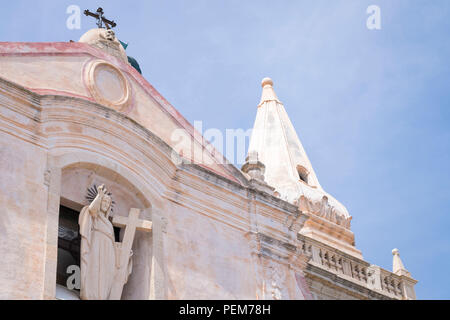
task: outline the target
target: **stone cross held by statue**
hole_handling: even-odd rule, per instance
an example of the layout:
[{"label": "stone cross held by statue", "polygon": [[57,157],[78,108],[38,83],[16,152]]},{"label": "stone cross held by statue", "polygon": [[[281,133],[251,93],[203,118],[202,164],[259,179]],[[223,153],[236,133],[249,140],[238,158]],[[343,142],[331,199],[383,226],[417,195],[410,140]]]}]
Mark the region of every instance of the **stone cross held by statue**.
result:
[{"label": "stone cross held by statue", "polygon": [[132,207],[128,217],[126,217],[115,215],[113,218],[113,225],[117,227],[125,227],[125,231],[123,239],[121,243],[121,248],[119,258],[119,266],[116,280],[112,288],[110,295],[110,300],[120,300],[122,295],[123,285],[127,276],[127,268],[134,238],[136,230],[147,232],[152,232],[152,222],[150,221],[139,219],[140,210]]},{"label": "stone cross held by statue", "polygon": [[98,28],[103,28],[103,23],[105,24],[106,28],[106,29],[110,30],[109,29],[116,27],[117,24],[113,21],[109,20],[104,17],[103,16],[104,13],[102,8],[100,6],[97,10],[97,13],[93,13],[88,10],[85,10],[84,13],[86,16],[90,16],[96,18],[97,20],[97,24]]}]

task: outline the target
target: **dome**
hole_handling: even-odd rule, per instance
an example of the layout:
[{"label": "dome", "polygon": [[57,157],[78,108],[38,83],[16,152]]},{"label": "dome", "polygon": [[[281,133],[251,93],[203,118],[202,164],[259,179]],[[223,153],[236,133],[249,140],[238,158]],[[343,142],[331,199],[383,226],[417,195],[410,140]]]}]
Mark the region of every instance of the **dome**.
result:
[{"label": "dome", "polygon": [[113,30],[109,29],[100,28],[96,28],[90,30],[83,34],[79,40],[80,43],[85,43],[95,47],[99,49],[124,61],[127,61],[127,57],[124,49],[117,38]]},{"label": "dome", "polygon": [[142,74],[141,68],[140,68],[139,64],[136,59],[130,56],[128,56],[128,61],[130,65],[134,68],[141,74]]}]

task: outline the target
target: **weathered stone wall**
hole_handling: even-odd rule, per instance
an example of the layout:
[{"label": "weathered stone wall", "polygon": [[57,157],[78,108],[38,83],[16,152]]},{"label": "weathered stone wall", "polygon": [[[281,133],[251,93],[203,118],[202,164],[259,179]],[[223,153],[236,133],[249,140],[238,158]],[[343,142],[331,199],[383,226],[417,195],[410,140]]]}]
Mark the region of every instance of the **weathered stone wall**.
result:
[{"label": "weathered stone wall", "polygon": [[[134,271],[124,291],[124,298],[207,298],[253,299],[264,297],[265,271],[257,266],[261,261],[257,256],[260,249],[252,247],[252,237],[248,235],[253,228],[280,240],[273,247],[295,238],[295,232],[289,231],[286,221],[291,225],[292,205],[286,210],[276,205],[284,202],[270,195],[251,191],[253,201],[249,197],[249,189],[197,166],[188,164],[177,167],[172,161],[172,149],[146,129],[117,112],[80,99],[51,96],[40,97],[23,89],[19,90],[33,105],[17,99],[18,88],[4,80],[1,84],[1,109],[3,116],[1,131],[2,182],[0,192],[1,205],[6,209],[1,221],[2,235],[1,253],[5,262],[1,267],[2,297],[6,299],[17,298],[53,298],[55,293],[58,222],[58,211],[60,203],[78,210],[86,203],[85,196],[86,188],[95,184],[105,183],[113,194],[116,214],[126,215],[131,207],[143,209],[142,216],[155,222],[153,234],[148,237],[138,233],[134,245]],[[286,293],[283,298],[292,298],[292,290],[284,289]],[[27,127],[22,123],[33,123]]]},{"label": "weathered stone wall", "polygon": [[38,112],[30,106],[28,109],[29,117],[4,107],[5,104],[12,105],[18,102],[4,96],[0,93],[0,206],[1,210],[0,219],[0,281],[1,285],[0,299],[39,299],[43,297],[42,289],[44,282],[47,199],[47,191],[45,171],[46,169],[47,153],[41,141],[33,133],[37,123],[33,118]]},{"label": "weathered stone wall", "polygon": [[307,282],[314,300],[362,300],[361,296],[352,295],[338,287],[330,283],[326,284],[320,281],[315,281],[309,278],[308,278]]},{"label": "weathered stone wall", "polygon": [[197,299],[255,299],[256,280],[252,264],[248,241],[245,237],[245,232],[205,216],[180,204],[173,203],[172,210],[168,210],[165,254],[167,258],[167,273],[168,299],[189,299],[193,297]]}]

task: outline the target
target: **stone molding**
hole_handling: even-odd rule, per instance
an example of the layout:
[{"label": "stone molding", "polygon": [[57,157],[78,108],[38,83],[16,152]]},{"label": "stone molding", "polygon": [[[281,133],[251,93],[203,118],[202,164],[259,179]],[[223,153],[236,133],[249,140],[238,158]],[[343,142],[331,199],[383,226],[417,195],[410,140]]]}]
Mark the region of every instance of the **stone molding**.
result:
[{"label": "stone molding", "polygon": [[[123,112],[129,104],[131,99],[131,87],[127,79],[120,69],[104,60],[94,60],[89,62],[85,68],[85,83],[96,102],[103,105],[108,106],[118,111]],[[102,84],[106,79],[100,79],[102,73],[108,73],[112,79],[109,79],[108,87],[114,86],[115,88],[114,92],[106,92],[101,90]],[[120,98],[112,96],[119,94]]]}]

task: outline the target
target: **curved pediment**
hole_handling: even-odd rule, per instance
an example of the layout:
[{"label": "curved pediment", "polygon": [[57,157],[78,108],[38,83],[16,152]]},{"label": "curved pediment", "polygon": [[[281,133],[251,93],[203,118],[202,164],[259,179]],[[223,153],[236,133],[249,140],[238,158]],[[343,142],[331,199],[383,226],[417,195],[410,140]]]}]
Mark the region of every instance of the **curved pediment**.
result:
[{"label": "curved pediment", "polygon": [[63,43],[20,43],[2,42],[0,46],[0,63],[1,77],[6,80],[12,82],[40,95],[52,95],[73,98],[78,98],[99,104],[116,111],[139,124],[153,133],[178,153],[186,160],[200,165],[213,172],[240,184],[246,184],[246,179],[239,170],[232,165],[211,145],[204,141],[203,137],[194,128],[170,103],[127,62],[107,53],[99,48],[86,43],[75,42]]}]

